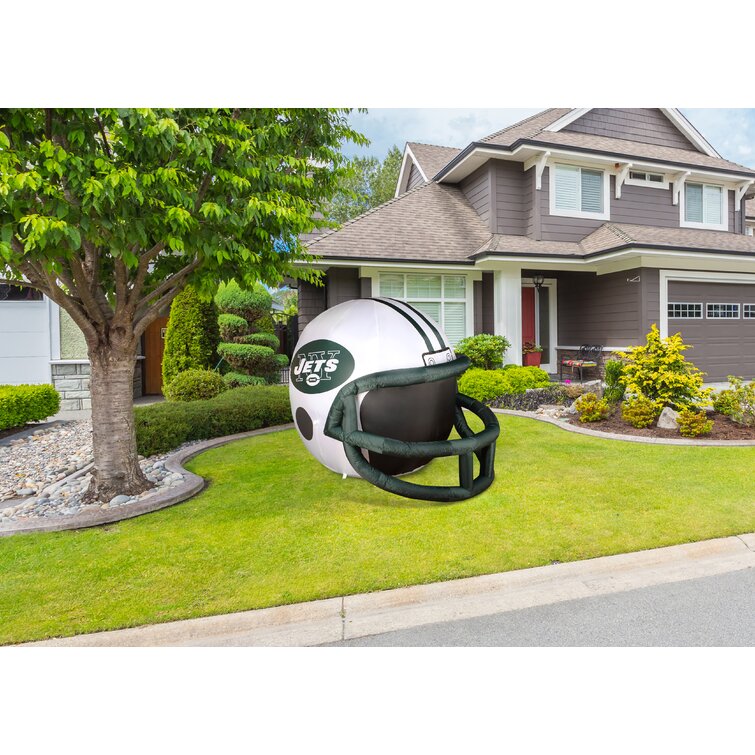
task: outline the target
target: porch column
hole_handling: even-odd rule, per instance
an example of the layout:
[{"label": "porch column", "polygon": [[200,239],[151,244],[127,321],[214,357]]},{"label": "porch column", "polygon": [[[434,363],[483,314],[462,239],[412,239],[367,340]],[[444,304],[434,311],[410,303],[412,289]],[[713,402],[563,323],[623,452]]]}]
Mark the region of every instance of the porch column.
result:
[{"label": "porch column", "polygon": [[504,268],[495,271],[494,280],[494,310],[495,334],[505,336],[511,344],[505,356],[505,363],[522,365],[522,308],[521,285],[521,267],[517,265],[508,265]]}]

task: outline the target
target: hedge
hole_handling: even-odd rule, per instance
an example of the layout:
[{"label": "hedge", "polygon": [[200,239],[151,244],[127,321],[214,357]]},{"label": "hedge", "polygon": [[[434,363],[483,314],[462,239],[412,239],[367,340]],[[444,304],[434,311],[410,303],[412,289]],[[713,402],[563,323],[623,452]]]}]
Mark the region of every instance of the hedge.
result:
[{"label": "hedge", "polygon": [[544,387],[549,385],[549,378],[546,372],[537,367],[523,367],[511,365],[499,370],[485,370],[472,368],[462,375],[458,382],[459,391],[476,399],[484,402],[493,400],[503,395],[524,393],[527,389]]},{"label": "hedge", "polygon": [[134,408],[138,453],[145,456],[171,451],[187,441],[203,440],[291,422],[290,406],[287,386],[249,386],[229,390],[212,399],[178,403],[167,402]]},{"label": "hedge", "polygon": [[177,374],[170,383],[163,386],[163,391],[167,400],[182,402],[211,399],[226,390],[227,386],[219,372],[203,369],[190,369]]},{"label": "hedge", "polygon": [[43,420],[59,411],[60,405],[60,397],[57,391],[50,385],[2,385],[0,389],[0,431],[16,427],[20,427],[28,423]]}]

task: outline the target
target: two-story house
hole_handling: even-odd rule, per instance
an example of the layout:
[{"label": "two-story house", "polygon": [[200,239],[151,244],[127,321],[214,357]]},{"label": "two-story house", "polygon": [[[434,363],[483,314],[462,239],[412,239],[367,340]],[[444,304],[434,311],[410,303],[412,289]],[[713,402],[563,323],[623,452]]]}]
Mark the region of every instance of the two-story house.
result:
[{"label": "two-story house", "polygon": [[644,342],[644,336],[655,322],[664,336],[679,331],[694,348],[686,354],[715,382],[734,374],[755,379],[755,174],[755,170],[723,159],[678,109],[549,109],[459,149],[407,143],[395,198],[335,230],[324,233],[308,243],[326,273],[324,288],[300,283],[300,330],[323,309],[354,297],[385,296],[407,300],[437,321],[453,341],[481,332],[503,334],[513,343],[506,360],[520,364],[522,343],[529,340],[543,345],[543,367],[556,373],[560,358],[585,343],[603,345],[608,352]]}]

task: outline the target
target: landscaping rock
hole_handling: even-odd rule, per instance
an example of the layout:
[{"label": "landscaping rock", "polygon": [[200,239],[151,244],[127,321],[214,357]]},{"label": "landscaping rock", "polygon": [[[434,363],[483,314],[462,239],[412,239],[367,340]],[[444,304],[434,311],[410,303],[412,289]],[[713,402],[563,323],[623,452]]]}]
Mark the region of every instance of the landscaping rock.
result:
[{"label": "landscaping rock", "polygon": [[679,413],[669,407],[665,407],[661,413],[656,426],[660,429],[671,430],[679,430],[678,421]]},{"label": "landscaping rock", "polygon": [[130,496],[124,495],[117,495],[109,501],[110,506],[118,506],[129,501]]}]

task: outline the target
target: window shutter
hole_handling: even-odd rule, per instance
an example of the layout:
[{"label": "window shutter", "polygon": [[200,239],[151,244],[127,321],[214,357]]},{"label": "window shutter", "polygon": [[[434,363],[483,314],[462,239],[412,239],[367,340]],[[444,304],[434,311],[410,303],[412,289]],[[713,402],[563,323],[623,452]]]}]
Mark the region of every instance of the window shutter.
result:
[{"label": "window shutter", "polygon": [[685,184],[685,221],[703,223],[703,187],[699,184]]},{"label": "window shutter", "polygon": [[579,210],[580,177],[580,169],[576,167],[563,165],[555,165],[555,205],[557,209],[570,210]]},{"label": "window shutter", "polygon": [[581,210],[585,212],[592,212],[599,213],[603,212],[603,172],[583,169],[581,171]]},{"label": "window shutter", "polygon": [[714,224],[719,225],[723,223],[722,212],[722,188],[717,186],[712,186],[704,185],[704,215],[706,224]]},{"label": "window shutter", "polygon": [[466,334],[466,304],[459,302],[444,303],[444,330],[451,344],[455,346],[458,342],[464,338]]}]

